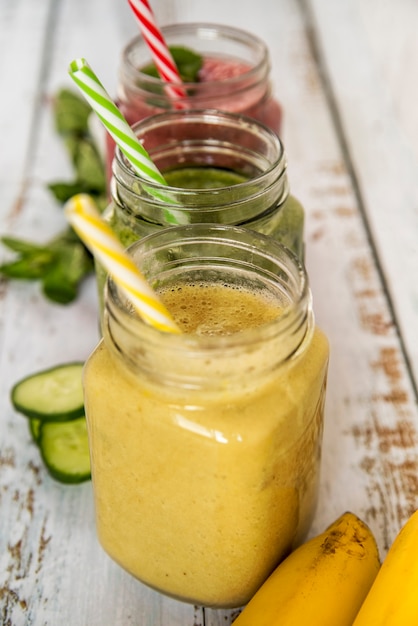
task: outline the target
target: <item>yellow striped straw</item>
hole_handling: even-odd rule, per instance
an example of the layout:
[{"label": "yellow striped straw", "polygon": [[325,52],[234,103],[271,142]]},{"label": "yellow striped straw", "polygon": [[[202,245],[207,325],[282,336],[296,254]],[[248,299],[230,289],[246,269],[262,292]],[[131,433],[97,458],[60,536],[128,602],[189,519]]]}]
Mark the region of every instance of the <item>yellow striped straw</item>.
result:
[{"label": "yellow striped straw", "polygon": [[177,333],[181,332],[165,307],[126,251],[111,229],[102,219],[91,197],[86,194],[78,194],[69,199],[65,205],[64,210],[67,219],[80,238],[96,258],[110,274],[116,283],[123,291],[143,319],[153,327],[166,332]]}]

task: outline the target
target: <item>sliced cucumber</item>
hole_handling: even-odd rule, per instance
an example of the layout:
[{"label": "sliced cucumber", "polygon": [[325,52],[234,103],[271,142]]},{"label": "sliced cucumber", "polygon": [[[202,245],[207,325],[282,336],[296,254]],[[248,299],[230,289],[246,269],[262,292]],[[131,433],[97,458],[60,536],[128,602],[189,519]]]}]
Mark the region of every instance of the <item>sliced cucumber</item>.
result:
[{"label": "sliced cucumber", "polygon": [[56,366],[31,375],[17,382],[11,390],[11,400],[16,410],[30,418],[40,419],[44,421],[63,421],[75,419],[84,414],[84,403],[82,383],[82,376],[83,362],[74,362]]},{"label": "sliced cucumber", "polygon": [[49,472],[55,479],[65,483],[79,483],[90,479],[91,475],[89,450],[86,421],[84,416],[65,422],[41,422],[39,438],[39,445],[43,460]]},{"label": "sliced cucumber", "polygon": [[40,434],[40,430],[41,420],[37,418],[29,418],[29,427],[30,433],[35,443],[38,444],[39,442]]}]

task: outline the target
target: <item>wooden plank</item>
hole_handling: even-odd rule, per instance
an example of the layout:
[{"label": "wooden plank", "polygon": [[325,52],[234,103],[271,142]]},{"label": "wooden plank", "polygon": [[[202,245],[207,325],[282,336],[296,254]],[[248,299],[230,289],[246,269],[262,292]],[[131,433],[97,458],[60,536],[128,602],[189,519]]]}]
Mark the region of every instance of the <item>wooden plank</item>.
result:
[{"label": "wooden plank", "polygon": [[418,39],[416,35],[416,28],[418,21],[418,4],[411,2],[402,2],[395,4],[389,2],[383,3],[378,0],[369,0],[365,3],[361,0],[355,0],[355,7],[359,15],[359,23],[362,29],[369,48],[372,59],[383,85],[389,96],[393,113],[397,119],[405,146],[418,163],[418,117],[416,113],[416,103],[418,96],[418,87],[416,81],[410,79],[415,73],[418,56]]},{"label": "wooden plank", "polygon": [[[381,550],[384,555],[388,543],[416,505],[417,492],[406,468],[417,461],[416,406],[414,392],[397,336],[397,331],[364,223],[341,139],[336,132],[331,108],[327,105],[327,96],[322,87],[321,78],[308,40],[296,37],[293,47],[297,46],[301,66],[284,84],[291,84],[287,106],[286,141],[294,186],[307,208],[307,259],[318,322],[328,334],[331,344],[331,356],[324,449],[323,480],[320,505],[313,530],[318,532],[330,516],[345,506],[364,516],[376,533]],[[328,29],[336,31],[336,22],[327,22],[324,3],[322,17],[311,24],[309,13],[305,13],[305,27],[310,35],[318,36]],[[353,36],[351,29],[341,27],[338,31],[339,47],[344,50]],[[352,73],[361,72],[363,58],[353,57],[352,62],[357,68]],[[345,3],[326,3],[331,13]],[[356,135],[356,146],[367,144],[362,135]],[[327,50],[327,61],[335,56],[335,47]],[[385,259],[386,249],[379,249],[379,262]],[[349,18],[340,14],[339,25]],[[303,104],[305,115],[298,108],[297,101]],[[284,45],[293,45],[289,39]],[[397,470],[392,474],[392,464]]]},{"label": "wooden plank", "polygon": [[52,16],[51,2],[43,2],[36,6],[32,3],[3,2],[0,6],[0,81],[2,87],[2,100],[0,122],[0,131],[2,139],[2,148],[0,152],[0,181],[2,200],[0,211],[3,223],[6,219],[13,220],[20,211],[30,173],[30,166],[32,158],[32,143],[36,135],[36,121],[35,117],[40,105],[39,87],[43,72],[45,34]]},{"label": "wooden plank", "polygon": [[[372,243],[379,257],[381,271],[413,371],[416,389],[418,377],[418,287],[414,274],[418,266],[418,183],[417,170],[418,164],[416,143],[408,131],[416,117],[413,103],[418,96],[418,88],[411,78],[417,68],[417,57],[409,53],[416,49],[416,31],[413,26],[417,24],[418,10],[416,3],[402,3],[401,7],[394,3],[362,3],[351,0],[332,3],[322,0],[310,0],[309,4],[315,21],[320,51],[335,100],[363,206],[365,221],[371,233]],[[383,23],[387,25],[380,32],[376,28],[376,24]],[[393,239],[402,237],[402,245],[396,245]],[[386,70],[391,59],[391,73]],[[398,79],[393,79],[396,70]],[[387,24],[390,19],[390,32]]]}]

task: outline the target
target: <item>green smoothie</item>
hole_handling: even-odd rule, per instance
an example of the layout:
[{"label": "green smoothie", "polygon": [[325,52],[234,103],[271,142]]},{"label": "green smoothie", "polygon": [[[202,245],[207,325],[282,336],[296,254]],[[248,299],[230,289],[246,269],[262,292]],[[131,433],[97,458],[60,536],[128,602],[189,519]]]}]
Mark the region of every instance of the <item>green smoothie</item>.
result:
[{"label": "green smoothie", "polygon": [[[298,256],[303,259],[303,247],[304,210],[299,201],[294,196],[289,195],[280,207],[274,206],[263,214],[250,221],[235,221],[234,225],[242,225],[272,237],[290,249]],[[205,166],[189,166],[170,170],[163,173],[168,185],[174,188],[190,190],[224,190],[248,181],[248,177],[232,170]],[[133,223],[131,214],[124,219],[119,212],[114,211],[110,216],[110,225],[125,247],[127,247],[138,240],[138,222]],[[196,202],[196,212],[200,209]],[[213,223],[217,223],[214,218]]]},{"label": "green smoothie", "polygon": [[164,172],[165,179],[169,186],[186,189],[213,189],[227,187],[248,181],[248,177],[231,170],[204,166],[202,167],[187,167]]}]

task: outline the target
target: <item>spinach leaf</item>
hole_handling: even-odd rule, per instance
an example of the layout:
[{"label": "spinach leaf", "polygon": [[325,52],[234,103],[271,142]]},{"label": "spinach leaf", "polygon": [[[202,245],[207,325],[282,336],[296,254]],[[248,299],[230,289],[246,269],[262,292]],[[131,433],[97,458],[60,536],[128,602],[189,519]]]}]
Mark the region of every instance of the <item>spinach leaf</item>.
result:
[{"label": "spinach leaf", "polygon": [[60,181],[51,182],[47,187],[58,201],[62,203],[77,193],[86,193],[93,196],[99,207],[103,206],[107,191],[106,186],[105,165],[89,128],[89,118],[93,109],[78,95],[67,89],[58,91],[53,101],[53,110],[56,128],[61,136],[73,166],[75,175],[74,180],[68,182]]},{"label": "spinach leaf", "polygon": [[[80,282],[95,269],[91,254],[71,228],[67,227],[63,232],[44,244],[39,244],[12,237],[3,237],[0,241],[17,255],[15,259],[0,265],[0,274],[10,279],[29,280],[39,280],[42,284],[42,289],[45,296],[52,301],[61,304],[72,302],[77,296]],[[92,111],[89,105],[77,95],[64,88],[56,94],[53,103],[54,122],[58,133],[62,138],[74,169],[74,180],[50,182],[48,188],[60,204],[64,204],[69,198],[78,193],[90,194],[101,212],[107,203],[105,168],[102,158],[89,129],[89,117]]]},{"label": "spinach leaf", "polygon": [[9,278],[25,280],[41,280],[44,294],[52,301],[62,304],[67,304],[76,298],[79,285],[85,276],[93,271],[93,260],[91,255],[71,228],[69,228],[42,246],[23,240],[7,237],[1,239],[2,243],[16,252],[20,253],[20,257],[14,261],[0,265],[0,273]]},{"label": "spinach leaf", "polygon": [[58,133],[62,135],[71,134],[83,135],[88,133],[88,120],[91,112],[91,108],[85,100],[81,98],[71,90],[67,89],[61,89],[55,96],[53,102],[55,127]]}]

